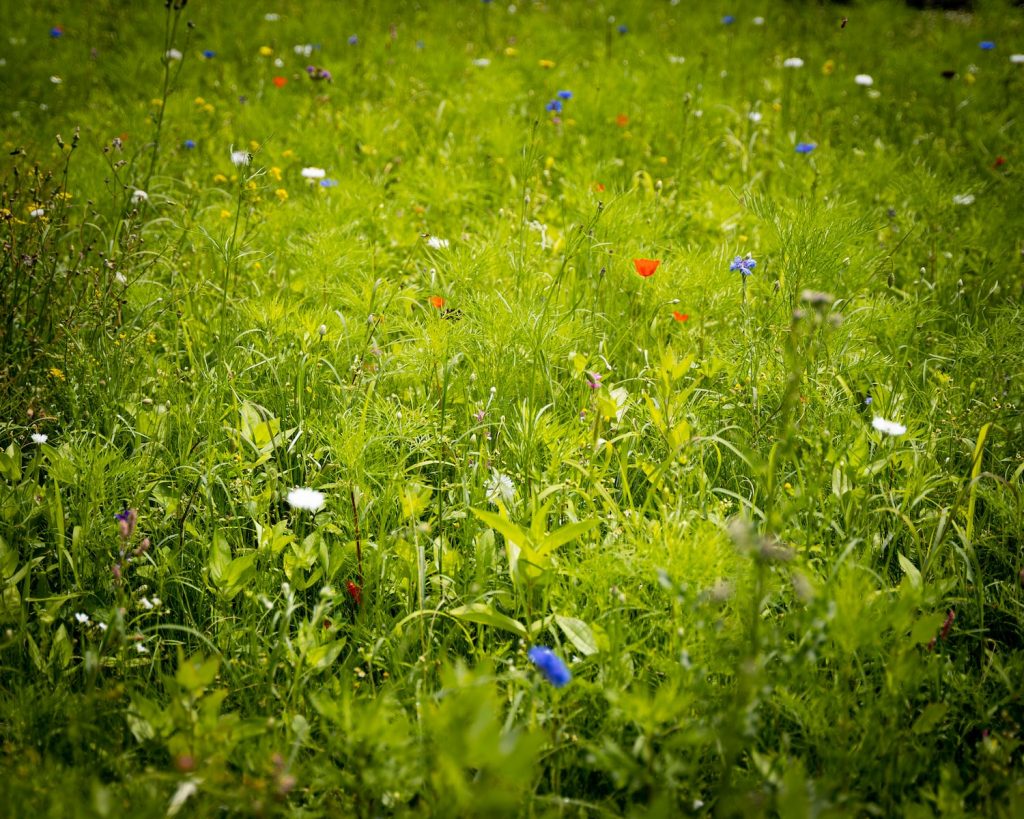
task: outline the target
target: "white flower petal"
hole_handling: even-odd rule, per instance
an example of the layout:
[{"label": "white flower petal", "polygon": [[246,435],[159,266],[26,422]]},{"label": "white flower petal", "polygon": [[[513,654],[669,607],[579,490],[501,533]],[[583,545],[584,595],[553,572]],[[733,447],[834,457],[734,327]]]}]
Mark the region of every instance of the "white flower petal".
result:
[{"label": "white flower petal", "polygon": [[289,492],[287,498],[287,502],[294,508],[315,512],[323,508],[325,501],[325,497],[322,492],[309,488],[296,487]]}]

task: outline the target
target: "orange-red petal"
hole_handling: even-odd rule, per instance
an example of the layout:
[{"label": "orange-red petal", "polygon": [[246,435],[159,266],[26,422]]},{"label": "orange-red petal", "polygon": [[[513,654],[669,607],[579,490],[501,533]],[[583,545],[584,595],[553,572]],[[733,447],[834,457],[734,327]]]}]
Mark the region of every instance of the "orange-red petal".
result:
[{"label": "orange-red petal", "polygon": [[681,322],[685,322],[689,320],[689,315],[687,314],[676,311],[673,311],[673,317],[676,321]]},{"label": "orange-red petal", "polygon": [[429,303],[434,307],[439,309],[444,306],[445,301],[442,297],[437,295],[429,296]]},{"label": "orange-red petal", "polygon": [[278,88],[282,88],[287,82],[287,78],[280,76],[275,76],[273,79],[273,84]]},{"label": "orange-red petal", "polygon": [[641,277],[649,277],[653,275],[660,264],[660,260],[650,259],[633,259],[633,263],[636,271]]}]

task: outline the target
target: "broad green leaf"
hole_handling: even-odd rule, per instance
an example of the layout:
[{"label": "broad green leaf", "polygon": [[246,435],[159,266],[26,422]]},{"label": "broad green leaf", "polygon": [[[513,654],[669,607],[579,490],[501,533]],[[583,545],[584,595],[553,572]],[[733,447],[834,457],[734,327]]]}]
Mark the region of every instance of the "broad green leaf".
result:
[{"label": "broad green leaf", "polygon": [[920,572],[914,564],[905,556],[901,552],[898,555],[898,561],[908,581],[913,588],[918,589],[922,588],[922,580]]},{"label": "broad green leaf", "polygon": [[547,535],[540,544],[538,551],[545,556],[553,552],[561,546],[577,538],[600,525],[600,520],[592,519],[568,524]]},{"label": "broad green leaf", "polygon": [[508,541],[520,546],[528,544],[530,540],[529,534],[523,529],[506,518],[491,512],[474,508],[470,508],[472,512],[484,523],[501,534]]},{"label": "broad green leaf", "polygon": [[56,631],[50,649],[48,659],[50,664],[58,670],[62,670],[66,668],[70,665],[72,658],[72,647],[65,627],[62,623]]},{"label": "broad green leaf", "polygon": [[920,617],[914,624],[911,630],[910,638],[912,644],[919,644],[928,642],[936,636],[945,619],[945,615],[941,613],[937,613]]},{"label": "broad green leaf", "polygon": [[200,654],[196,654],[186,660],[179,648],[178,659],[179,665],[175,675],[175,680],[185,689],[194,694],[211,685],[215,679],[219,668],[219,660],[216,656],[208,658]]},{"label": "broad green leaf", "polygon": [[345,646],[347,640],[345,637],[311,648],[306,655],[306,660],[308,664],[317,669],[325,669],[331,666],[336,660]]},{"label": "broad green leaf", "polygon": [[915,734],[922,734],[931,732],[943,719],[950,707],[945,703],[930,703],[925,707],[920,715],[914,722],[912,729]]},{"label": "broad green leaf", "polygon": [[257,555],[254,551],[229,561],[225,569],[219,585],[223,593],[229,598],[233,598],[243,587],[249,583],[255,574],[255,562]]},{"label": "broad green leaf", "polygon": [[489,605],[485,603],[474,603],[449,610],[450,615],[462,621],[473,622],[512,632],[522,637],[527,637],[527,629],[523,624],[516,620],[495,610]]},{"label": "broad green leaf", "polygon": [[599,642],[594,630],[585,622],[576,618],[559,615],[555,615],[555,621],[566,637],[581,654],[588,656],[598,653],[601,649]]}]

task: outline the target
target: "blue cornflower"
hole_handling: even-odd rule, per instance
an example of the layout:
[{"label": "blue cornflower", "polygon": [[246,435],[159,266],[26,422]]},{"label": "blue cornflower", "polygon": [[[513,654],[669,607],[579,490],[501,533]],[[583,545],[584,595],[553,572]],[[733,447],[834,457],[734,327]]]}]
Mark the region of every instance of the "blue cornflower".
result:
[{"label": "blue cornflower", "polygon": [[865,405],[869,406],[873,403],[873,399],[870,395],[865,397],[864,402]]},{"label": "blue cornflower", "polygon": [[553,99],[546,104],[545,109],[546,111],[556,113],[561,113],[563,109],[563,102],[559,99]]},{"label": "blue cornflower", "polygon": [[354,34],[349,37],[347,42],[350,46],[354,46],[358,44],[359,40],[357,35]]},{"label": "blue cornflower", "polygon": [[800,142],[796,144],[795,149],[796,152],[802,154],[808,154],[812,152],[816,147],[815,143]]},{"label": "blue cornflower", "polygon": [[729,267],[730,271],[740,271],[744,277],[750,276],[757,263],[748,252],[747,257],[736,256]]},{"label": "blue cornflower", "polygon": [[724,25],[730,25],[735,22],[735,18],[732,14],[727,14],[722,17],[721,22]]},{"label": "blue cornflower", "polygon": [[570,100],[573,96],[573,92],[568,90],[562,90],[557,93],[558,98],[562,100]]},{"label": "blue cornflower", "polygon": [[217,53],[212,50],[207,49],[203,51],[203,57],[206,59],[211,59],[215,57]]},{"label": "blue cornflower", "polygon": [[191,139],[186,139],[183,144],[184,148],[191,150],[196,147],[196,142]]},{"label": "blue cornflower", "polygon": [[979,43],[979,47],[983,50],[993,50],[997,47],[993,41],[986,40]]},{"label": "blue cornflower", "polygon": [[64,33],[63,26],[57,25],[50,29],[49,36],[55,39],[60,38]]},{"label": "blue cornflower", "polygon": [[619,25],[617,30],[620,35],[624,35],[628,33],[629,29],[625,24]]},{"label": "blue cornflower", "polygon": [[537,645],[531,648],[528,653],[529,658],[549,682],[556,688],[561,688],[571,681],[572,675],[562,659],[555,654],[549,647]]},{"label": "blue cornflower", "polygon": [[332,178],[325,178],[320,180],[320,186],[325,188],[329,188],[337,186],[339,184],[338,181]]}]

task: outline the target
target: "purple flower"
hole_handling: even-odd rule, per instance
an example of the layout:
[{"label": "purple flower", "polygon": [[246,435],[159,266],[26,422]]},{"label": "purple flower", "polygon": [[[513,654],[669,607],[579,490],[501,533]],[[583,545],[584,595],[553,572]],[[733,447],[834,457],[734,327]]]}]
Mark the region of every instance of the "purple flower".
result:
[{"label": "purple flower", "polygon": [[474,412],[474,417],[476,421],[481,422],[485,419],[486,413],[484,409],[479,409],[475,414]]},{"label": "purple flower", "polygon": [[555,654],[548,646],[533,646],[528,653],[528,657],[548,681],[556,688],[562,688],[571,681],[572,675],[562,659]]},{"label": "purple flower", "polygon": [[730,271],[740,271],[744,277],[751,275],[757,263],[748,252],[747,257],[736,256],[729,267]]},{"label": "purple flower", "polygon": [[735,17],[730,14],[726,14],[721,19],[721,23],[724,25],[732,25],[735,21]]},{"label": "purple flower", "polygon": [[354,34],[349,37],[347,42],[350,46],[354,46],[358,44],[359,40],[357,35]]},{"label": "purple flower", "polygon": [[626,35],[629,31],[628,27],[624,24],[618,26],[618,33],[621,35]]},{"label": "purple flower", "polygon": [[802,154],[808,154],[812,152],[816,147],[815,143],[800,142],[796,144],[795,149],[796,152]]},{"label": "purple flower", "polygon": [[196,146],[196,142],[191,139],[186,139],[183,144],[184,149],[193,150]]},{"label": "purple flower", "polygon": [[563,108],[563,102],[559,99],[554,99],[546,103],[545,110],[549,112],[558,113],[562,112]]},{"label": "purple flower", "polygon": [[312,65],[306,67],[307,73],[313,81],[322,81],[331,82],[332,76],[330,71],[324,68],[319,67]]},{"label": "purple flower", "polygon": [[602,374],[598,372],[591,372],[588,376],[588,385],[591,390],[597,390],[601,388],[602,384],[601,382]]},{"label": "purple flower", "polygon": [[324,188],[328,188],[335,187],[339,184],[337,180],[330,178],[325,178],[320,180],[320,186]]}]

